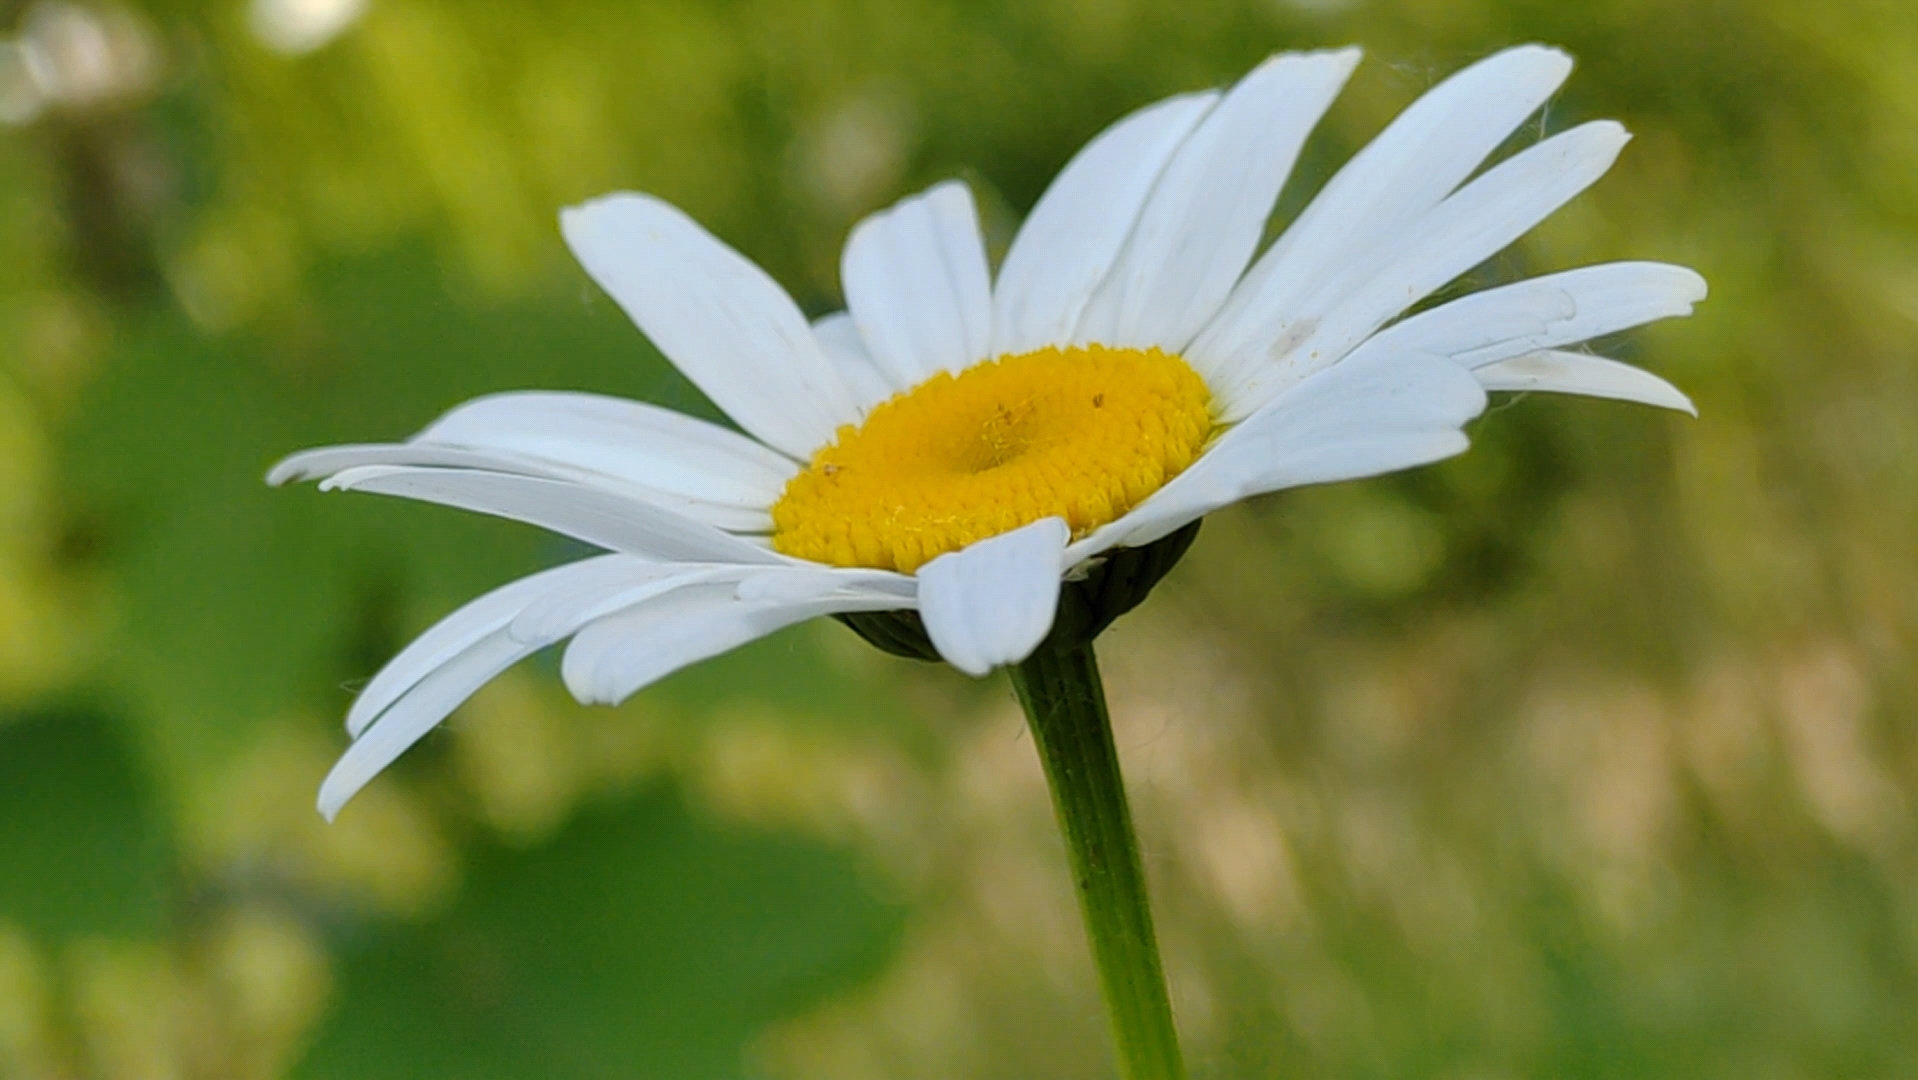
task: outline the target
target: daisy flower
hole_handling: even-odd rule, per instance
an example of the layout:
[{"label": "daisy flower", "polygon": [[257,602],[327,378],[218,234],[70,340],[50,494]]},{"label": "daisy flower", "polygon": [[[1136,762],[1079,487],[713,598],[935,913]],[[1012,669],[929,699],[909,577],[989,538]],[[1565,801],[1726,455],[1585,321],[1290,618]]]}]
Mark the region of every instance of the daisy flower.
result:
[{"label": "daisy flower", "polygon": [[533,523],[606,551],[511,583],[468,604],[420,636],[373,679],[349,711],[352,744],[321,789],[327,817],[482,685],[525,656],[565,640],[563,680],[582,703],[616,703],[672,671],[806,619],[837,614],[896,651],[931,650],[973,676],[1026,659],[1061,620],[1062,584],[1125,593],[1079,619],[1087,635],[1143,595],[1207,512],[1261,493],[1406,469],[1460,453],[1490,390],[1559,391],[1691,410],[1686,397],[1653,374],[1571,348],[1593,338],[1690,311],[1706,286],[1690,269],[1641,261],[1590,266],[1490,289],[1406,316],[1413,305],[1504,248],[1604,174],[1629,137],[1616,122],[1594,121],[1546,138],[1481,171],[1484,161],[1561,86],[1572,61],[1552,48],[1524,46],[1484,59],[1427,92],[1333,177],[1272,245],[1258,251],[1277,196],[1308,135],[1358,62],[1357,49],[1276,55],[1229,89],[1177,95],[1122,118],[1081,149],[1038,201],[993,275],[967,187],[946,182],[859,222],[841,260],[847,311],[811,322],[767,274],[670,205],[644,194],[613,194],[562,212],[562,233],[587,272],[740,431],[637,402],[579,393],[513,392],[464,403],[406,442],[308,449],[273,468],[270,483],[320,477],[324,487],[410,497]]}]

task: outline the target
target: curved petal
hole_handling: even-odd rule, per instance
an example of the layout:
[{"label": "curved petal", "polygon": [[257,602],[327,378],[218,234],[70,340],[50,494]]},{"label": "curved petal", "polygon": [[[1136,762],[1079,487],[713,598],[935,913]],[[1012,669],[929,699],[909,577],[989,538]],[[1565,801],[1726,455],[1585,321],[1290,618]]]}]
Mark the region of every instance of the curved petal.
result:
[{"label": "curved petal", "polygon": [[739,599],[735,585],[707,584],[680,589],[591,623],[577,632],[562,661],[562,676],[575,697],[584,704],[616,704],[640,689],[681,668],[813,617],[841,612],[887,610],[910,606],[894,596],[851,593],[798,603]]},{"label": "curved petal", "polygon": [[350,469],[374,465],[401,465],[455,469],[484,469],[553,478],[559,475],[551,463],[531,461],[514,455],[456,447],[409,443],[373,443],[369,444],[345,444],[312,448],[290,454],[271,467],[265,480],[273,487],[313,479],[323,480]]},{"label": "curved petal", "polygon": [[572,584],[597,581],[610,570],[621,565],[652,565],[627,555],[601,555],[547,570],[515,581],[467,603],[417,637],[381,669],[357,697],[346,718],[346,729],[355,737],[430,673],[444,666],[510,622],[541,597]]},{"label": "curved petal", "polygon": [[322,783],[317,808],[330,822],[353,795],[481,687],[516,662],[569,634],[577,624],[555,627],[551,637],[518,640],[509,633],[508,624],[521,611],[555,589],[606,578],[641,564],[630,556],[614,555],[584,560],[539,573],[496,590],[462,607],[419,637],[388,664],[360,696],[347,720],[355,740]]},{"label": "curved petal", "polygon": [[1290,384],[1341,359],[1385,321],[1511,243],[1603,175],[1630,137],[1621,126],[1611,121],[1595,121],[1556,135],[1495,166],[1419,220],[1391,259],[1359,287],[1352,290],[1301,338],[1277,341],[1260,362],[1241,370],[1243,382],[1226,390],[1228,421],[1248,414]]},{"label": "curved petal", "polygon": [[653,504],[581,484],[486,471],[372,466],[344,471],[327,482],[327,487],[401,496],[526,522],[600,547],[667,560],[756,564],[783,564],[786,560],[741,538],[700,523]]},{"label": "curved petal", "polygon": [[1356,66],[1361,52],[1354,48],[1337,51],[1278,55],[1266,61],[1234,86],[1183,143],[1153,188],[1119,256],[1083,312],[1074,338],[1080,342],[1180,352],[1216,313],[1251,260],[1278,195],[1306,139]]},{"label": "curved petal", "polygon": [[712,423],[643,402],[578,392],[522,391],[483,396],[456,407],[415,436],[413,442],[508,451],[632,481],[648,487],[730,505],[760,509],[768,508],[798,469],[791,460],[750,439]]},{"label": "curved petal", "polygon": [[1259,363],[1268,347],[1302,320],[1317,318],[1340,298],[1340,284],[1356,274],[1360,282],[1394,249],[1399,235],[1454,190],[1530,115],[1554,93],[1571,70],[1572,60],[1558,50],[1532,45],[1505,50],[1455,74],[1414,102],[1332,179],[1235,289],[1217,318],[1194,341],[1186,357],[1217,387],[1242,382],[1242,366]]},{"label": "curved petal", "polygon": [[1466,296],[1406,319],[1366,341],[1361,348],[1407,348],[1445,354],[1473,369],[1541,350],[1582,342],[1665,318],[1687,316],[1709,291],[1703,278],[1689,268],[1650,262],[1623,262],[1586,267],[1519,282]]},{"label": "curved petal", "polygon": [[718,581],[736,582],[753,569],[734,564],[648,563],[637,559],[601,574],[568,582],[539,596],[508,623],[508,632],[515,640],[525,642],[554,642],[588,623],[682,588]]},{"label": "curved petal", "polygon": [[917,572],[919,609],[928,636],[943,657],[957,669],[979,678],[994,668],[1026,659],[1050,631],[1056,614],[1065,549],[1071,532],[1063,518],[1045,518],[929,561]]},{"label": "curved petal", "polygon": [[486,451],[416,442],[392,444],[360,444],[318,448],[297,453],[281,461],[268,475],[269,484],[311,477],[323,477],[323,488],[332,486],[332,478],[351,470],[377,466],[439,469],[445,471],[473,470],[544,479],[595,488],[621,498],[642,501],[682,515],[695,522],[727,531],[767,533],[774,527],[768,509],[739,506],[687,494],[660,490],[619,478],[550,461],[499,451]]},{"label": "curved petal", "polygon": [[970,191],[964,184],[951,180],[863,220],[854,228],[843,254],[841,274],[848,306],[871,357],[896,387],[911,388],[940,371],[955,373],[988,356],[992,343],[989,273],[976,210]]},{"label": "curved petal", "polygon": [[1018,232],[1002,264],[993,294],[993,354],[1016,354],[1070,342],[1085,305],[1110,269],[1168,159],[1219,98],[1215,91],[1171,97],[1118,120],[1081,149],[1053,181]]},{"label": "curved petal", "polygon": [[1558,285],[1555,274],[1469,295],[1409,317],[1363,342],[1351,355],[1355,357],[1374,351],[1419,351],[1452,357],[1455,361],[1476,349],[1542,336],[1578,317],[1581,307],[1572,292]]},{"label": "curved petal", "polygon": [[878,367],[849,312],[834,312],[813,321],[812,328],[821,348],[840,371],[862,414],[873,406],[910,387],[895,385],[887,374]]},{"label": "curved petal", "polygon": [[1487,398],[1473,375],[1449,359],[1428,354],[1380,352],[1352,359],[1302,381],[1255,415],[1230,430],[1193,465],[1122,518],[1072,545],[1065,554],[1072,565],[1112,548],[1141,546],[1171,533],[1215,509],[1258,494],[1293,487],[1355,479],[1414,467],[1462,452],[1469,445],[1460,427],[1483,410]]},{"label": "curved petal", "polygon": [[1493,391],[1537,391],[1563,393],[1630,401],[1697,415],[1697,409],[1685,394],[1658,376],[1639,368],[1600,356],[1560,351],[1540,351],[1478,367],[1474,373],[1484,388]]},{"label": "curved petal", "polygon": [[430,672],[393,704],[365,734],[351,745],[324,780],[318,798],[318,811],[330,822],[349,799],[481,687],[515,663],[537,650],[538,646],[512,641],[503,629],[493,631],[444,664]]},{"label": "curved petal", "polygon": [[746,431],[789,456],[802,461],[831,438],[838,426],[857,419],[858,411],[845,380],[819,346],[802,314],[783,290],[759,268],[675,208],[647,195],[623,193],[606,196],[561,212],[562,234],[585,269],[684,374]]}]

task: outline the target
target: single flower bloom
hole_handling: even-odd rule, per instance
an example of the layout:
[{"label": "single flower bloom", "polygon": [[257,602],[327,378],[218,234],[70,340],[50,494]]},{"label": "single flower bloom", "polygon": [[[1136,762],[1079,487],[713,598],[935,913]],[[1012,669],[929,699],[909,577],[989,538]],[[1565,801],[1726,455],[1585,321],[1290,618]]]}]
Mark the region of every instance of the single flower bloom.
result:
[{"label": "single flower bloom", "polygon": [[[1529,45],[1491,56],[1430,90],[1348,163],[1262,255],[1260,236],[1303,143],[1358,61],[1357,49],[1274,56],[1228,90],[1177,95],[1118,120],[1068,162],[1021,227],[994,279],[967,187],[946,182],[860,222],[841,260],[847,311],[811,322],[764,272],[664,201],[619,193],[564,211],[561,231],[586,270],[744,434],[648,404],[579,393],[509,392],[466,402],[405,443],[315,448],[280,462],[269,482],[321,477],[325,487],[404,496],[527,521],[608,552],[529,576],[471,602],[423,634],[372,679],[346,720],[354,741],[320,791],[327,816],[482,685],[526,655],[569,638],[562,677],[582,703],[616,703],[672,671],[806,619],[838,614],[879,644],[903,625],[954,666],[975,676],[1028,657],[1061,618],[1061,593],[1119,566],[1135,587],[1092,617],[1090,632],[1142,596],[1207,512],[1263,492],[1405,470],[1459,453],[1489,390],[1562,391],[1692,410],[1682,393],[1647,372],[1567,347],[1691,309],[1706,284],[1685,267],[1635,262],[1591,266],[1490,289],[1402,318],[1408,308],[1508,245],[1602,175],[1629,138],[1616,122],[1595,121],[1546,138],[1474,176],[1485,159],[1555,92],[1572,67],[1563,52]],[[1158,549],[1143,569],[1123,560]]]}]

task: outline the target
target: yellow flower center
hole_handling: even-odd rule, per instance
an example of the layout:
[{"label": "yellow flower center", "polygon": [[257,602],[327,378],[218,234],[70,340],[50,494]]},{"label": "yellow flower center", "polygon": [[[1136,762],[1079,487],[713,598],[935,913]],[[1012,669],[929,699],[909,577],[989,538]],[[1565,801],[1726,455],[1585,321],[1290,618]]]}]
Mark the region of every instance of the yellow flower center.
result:
[{"label": "yellow flower center", "polygon": [[1194,461],[1214,429],[1206,383],[1180,358],[1158,350],[1114,349],[1094,345],[1044,349],[985,362],[955,375],[943,373],[875,407],[861,425],[846,425],[788,485],[772,509],[774,547],[785,554],[828,564],[912,572],[932,558],[1047,517],[1063,517],[1077,538],[1120,517]]}]

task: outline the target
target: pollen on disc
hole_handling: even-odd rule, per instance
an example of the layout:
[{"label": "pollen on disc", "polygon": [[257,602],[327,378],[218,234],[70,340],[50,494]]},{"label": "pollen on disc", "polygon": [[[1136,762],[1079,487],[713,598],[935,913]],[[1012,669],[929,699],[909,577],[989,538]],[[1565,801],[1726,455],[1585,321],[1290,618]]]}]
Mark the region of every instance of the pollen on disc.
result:
[{"label": "pollen on disc", "polygon": [[1093,345],[1011,355],[974,366],[956,376],[944,373],[875,407],[862,424],[845,426],[789,484],[772,510],[775,548],[786,554],[823,563],[911,572],[934,557],[1046,517],[1063,517],[1079,537],[1120,517],[1196,460],[1213,430],[1210,395],[1202,379],[1179,357],[1158,350],[1114,349]]}]

